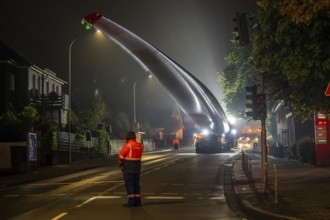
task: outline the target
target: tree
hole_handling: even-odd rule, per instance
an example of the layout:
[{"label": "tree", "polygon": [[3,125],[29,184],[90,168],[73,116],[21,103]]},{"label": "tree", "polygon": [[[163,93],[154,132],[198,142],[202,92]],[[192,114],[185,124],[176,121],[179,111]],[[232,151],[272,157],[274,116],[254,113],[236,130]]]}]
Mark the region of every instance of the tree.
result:
[{"label": "tree", "polygon": [[[320,14],[325,12],[328,17],[330,17],[330,13],[329,9],[330,7],[330,1],[328,0],[321,1],[319,0],[305,0],[301,1],[285,0],[282,0],[278,1],[272,2],[273,6],[279,11],[282,16],[288,16],[290,17],[292,22],[296,24],[301,23],[303,23],[308,24],[312,22],[312,20]],[[263,9],[267,9],[268,6],[269,8],[269,1],[267,0],[260,0],[258,1],[257,2],[258,6]]]},{"label": "tree", "polygon": [[[253,34],[253,49],[252,53],[253,61],[253,66],[259,71],[264,73],[266,91],[269,97],[276,101],[282,100],[286,103],[290,103],[293,108],[295,116],[303,121],[311,118],[314,112],[317,111],[330,114],[330,99],[325,98],[324,93],[327,85],[330,80],[330,49],[329,45],[330,37],[330,15],[328,11],[329,3],[325,9],[320,8],[321,3],[315,5],[308,3],[308,1],[269,0],[267,1],[258,1],[260,9],[257,15],[257,19],[259,30]],[[305,14],[304,11],[309,13]]]},{"label": "tree", "polygon": [[224,91],[224,101],[226,104],[227,111],[234,115],[244,118],[245,116],[245,87],[253,83],[257,80],[257,73],[253,69],[251,65],[251,55],[250,57],[251,50],[251,46],[241,47],[239,43],[236,39],[237,33],[234,33],[231,41],[232,45],[231,50],[225,59],[227,66],[222,72],[218,73],[218,80],[222,83]]},{"label": "tree", "polygon": [[105,102],[104,102],[100,96],[97,96],[92,104],[86,111],[80,112],[80,117],[81,123],[83,128],[89,130],[97,130],[100,123],[103,123],[103,119],[105,118],[107,114],[107,110]]}]

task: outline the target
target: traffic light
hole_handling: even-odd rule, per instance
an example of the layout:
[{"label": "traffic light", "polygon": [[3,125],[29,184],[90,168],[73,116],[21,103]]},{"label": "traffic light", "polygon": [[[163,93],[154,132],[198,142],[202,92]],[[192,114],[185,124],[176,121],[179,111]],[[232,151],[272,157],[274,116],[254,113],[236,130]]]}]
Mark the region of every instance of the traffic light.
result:
[{"label": "traffic light", "polygon": [[266,98],[264,94],[258,94],[257,97],[257,114],[259,119],[266,119],[267,115],[266,104]]},{"label": "traffic light", "polygon": [[249,36],[249,32],[247,20],[246,15],[247,17],[247,13],[244,13],[236,12],[236,16],[233,20],[237,23],[237,26],[233,29],[238,32],[238,36],[237,38],[242,46],[245,46],[249,44],[250,43]]},{"label": "traffic light", "polygon": [[246,108],[247,108],[253,111],[250,111],[246,112],[246,114],[248,117],[252,117],[253,119],[257,120],[257,89],[257,85],[252,85],[254,86],[247,87],[245,88],[246,92],[246,99],[247,103],[246,104]]},{"label": "traffic light", "polygon": [[245,113],[248,117],[252,117],[255,120],[259,120],[266,119],[267,115],[266,103],[266,99],[265,94],[261,93],[258,93],[257,89],[258,91],[257,85],[252,85],[254,86],[246,87],[245,89],[247,94],[246,95],[246,108],[251,110]]}]

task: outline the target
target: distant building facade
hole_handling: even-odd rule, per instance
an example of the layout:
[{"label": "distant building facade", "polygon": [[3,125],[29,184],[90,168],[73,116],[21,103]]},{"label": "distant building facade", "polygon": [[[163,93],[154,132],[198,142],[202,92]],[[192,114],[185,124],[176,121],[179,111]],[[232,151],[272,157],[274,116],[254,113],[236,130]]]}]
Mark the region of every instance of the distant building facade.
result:
[{"label": "distant building facade", "polygon": [[306,121],[302,123],[295,118],[292,110],[290,106],[286,106],[283,102],[276,104],[273,109],[274,119],[276,126],[276,134],[274,138],[276,142],[285,146],[289,146],[295,143],[305,137],[314,138],[314,124],[313,119]]}]

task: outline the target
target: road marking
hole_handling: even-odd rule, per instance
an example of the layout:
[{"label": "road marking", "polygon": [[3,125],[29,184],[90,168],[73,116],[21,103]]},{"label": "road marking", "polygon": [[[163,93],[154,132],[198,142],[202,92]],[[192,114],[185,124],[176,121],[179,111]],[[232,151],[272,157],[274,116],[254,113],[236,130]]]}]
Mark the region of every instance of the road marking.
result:
[{"label": "road marking", "polygon": [[82,207],[83,206],[96,199],[115,199],[122,198],[122,196],[94,196],[96,197],[92,197],[88,199],[82,203],[76,206],[78,208]]},{"label": "road marking", "polygon": [[62,213],[58,215],[51,219],[52,220],[58,220],[62,218],[63,217],[69,213]]},{"label": "road marking", "polygon": [[211,197],[208,199],[215,200],[223,200],[226,198],[223,196],[213,196],[215,197]]},{"label": "road marking", "polygon": [[148,197],[144,197],[144,199],[152,199],[150,200],[154,199],[158,199],[173,200],[181,200],[185,198],[181,196],[146,196]]}]

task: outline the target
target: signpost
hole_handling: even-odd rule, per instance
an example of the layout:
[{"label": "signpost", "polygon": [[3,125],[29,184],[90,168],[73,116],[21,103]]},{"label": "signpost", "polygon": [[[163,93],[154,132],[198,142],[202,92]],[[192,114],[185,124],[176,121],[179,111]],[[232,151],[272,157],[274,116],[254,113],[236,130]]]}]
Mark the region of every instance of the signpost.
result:
[{"label": "signpost", "polygon": [[28,160],[31,161],[36,161],[37,159],[37,134],[35,133],[28,133]]}]

